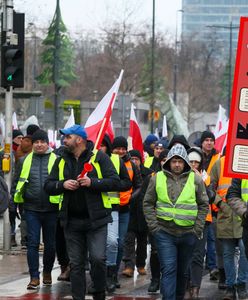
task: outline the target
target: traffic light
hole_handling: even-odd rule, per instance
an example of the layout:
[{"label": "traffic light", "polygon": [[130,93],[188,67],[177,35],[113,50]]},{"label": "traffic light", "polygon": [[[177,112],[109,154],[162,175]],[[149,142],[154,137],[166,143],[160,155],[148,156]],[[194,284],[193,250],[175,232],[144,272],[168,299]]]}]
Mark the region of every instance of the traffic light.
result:
[{"label": "traffic light", "polygon": [[14,11],[13,29],[13,33],[17,35],[17,40],[15,44],[6,44],[6,33],[2,32],[1,56],[1,87],[8,88],[9,86],[13,86],[13,88],[20,88],[24,86],[24,14],[16,13]]}]

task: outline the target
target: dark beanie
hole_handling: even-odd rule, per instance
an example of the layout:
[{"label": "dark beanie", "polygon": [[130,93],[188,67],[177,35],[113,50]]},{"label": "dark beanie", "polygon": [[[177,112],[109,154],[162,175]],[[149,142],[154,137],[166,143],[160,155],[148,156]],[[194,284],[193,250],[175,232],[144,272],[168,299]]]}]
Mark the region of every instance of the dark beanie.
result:
[{"label": "dark beanie", "polygon": [[39,129],[40,129],[38,125],[32,124],[31,124],[27,127],[26,131],[27,135],[32,136],[36,130],[37,131]]},{"label": "dark beanie", "polygon": [[129,153],[131,157],[138,157],[142,163],[142,157],[140,151],[136,150],[132,149],[134,150],[130,150]]},{"label": "dark beanie", "polygon": [[145,144],[150,145],[153,143],[156,143],[154,142],[158,141],[158,137],[157,136],[153,134],[149,134],[146,138],[144,142]]},{"label": "dark beanie", "polygon": [[214,141],[215,143],[215,137],[213,133],[209,131],[204,131],[201,136],[200,141],[201,145],[205,139],[208,138],[212,138]]},{"label": "dark beanie", "polygon": [[12,137],[13,139],[17,137],[18,136],[23,136],[23,134],[20,130],[16,129],[14,129],[12,133]]},{"label": "dark beanie", "polygon": [[127,151],[128,146],[127,139],[125,137],[121,136],[118,136],[114,138],[112,145],[112,149],[119,148],[117,147],[122,147],[126,149]]},{"label": "dark beanie", "polygon": [[176,144],[182,144],[185,148],[186,150],[190,148],[190,147],[187,140],[184,135],[174,135],[171,140],[168,146],[168,149],[170,149]]},{"label": "dark beanie", "polygon": [[33,143],[38,140],[46,141],[48,145],[49,143],[48,134],[43,130],[39,129],[35,131],[32,136],[32,143]]},{"label": "dark beanie", "polygon": [[164,150],[160,153],[158,159],[160,163],[164,158],[166,158],[169,152],[169,149],[166,149]]}]

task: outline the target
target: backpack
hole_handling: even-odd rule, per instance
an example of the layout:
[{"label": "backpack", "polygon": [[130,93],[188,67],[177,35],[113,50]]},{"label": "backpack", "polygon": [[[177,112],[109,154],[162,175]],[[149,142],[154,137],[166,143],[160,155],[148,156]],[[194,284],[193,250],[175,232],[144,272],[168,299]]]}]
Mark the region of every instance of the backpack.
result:
[{"label": "backpack", "polygon": [[0,214],[3,214],[5,212],[9,205],[10,199],[10,195],[8,189],[8,187],[4,179],[0,176]]}]

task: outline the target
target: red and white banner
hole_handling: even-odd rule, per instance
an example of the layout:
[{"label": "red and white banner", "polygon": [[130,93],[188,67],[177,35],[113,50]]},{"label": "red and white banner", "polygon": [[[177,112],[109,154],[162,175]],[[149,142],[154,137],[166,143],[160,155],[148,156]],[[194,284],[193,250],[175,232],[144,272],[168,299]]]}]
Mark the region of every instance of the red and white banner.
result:
[{"label": "red and white banner", "polygon": [[136,118],[134,108],[135,108],[133,104],[131,104],[130,122],[128,142],[128,149],[130,150],[134,149],[139,151],[141,155],[142,158],[144,159],[143,143],[142,138],[141,132]]},{"label": "red and white banner", "polygon": [[113,108],[119,88],[123,75],[123,71],[122,69],[118,78],[114,84],[108,92],[99,103],[95,109],[91,114],[86,122],[85,126],[84,126],[88,136],[88,139],[92,140],[95,144],[95,149],[99,149],[102,140],[106,132],[110,125],[112,112]]},{"label": "red and white banner", "polygon": [[247,39],[248,35],[248,17],[241,17],[237,51],[233,85],[232,96],[232,100],[230,112],[230,117],[227,141],[225,165],[224,170],[224,176],[231,177],[248,179],[248,85],[247,81],[248,67],[248,49],[247,45],[248,43]]},{"label": "red and white banner", "polygon": [[228,128],[229,122],[226,116],[226,111],[220,104],[219,107],[218,116],[215,128],[213,134],[214,132],[215,138],[215,148],[219,153],[223,153],[223,150],[226,145]]}]

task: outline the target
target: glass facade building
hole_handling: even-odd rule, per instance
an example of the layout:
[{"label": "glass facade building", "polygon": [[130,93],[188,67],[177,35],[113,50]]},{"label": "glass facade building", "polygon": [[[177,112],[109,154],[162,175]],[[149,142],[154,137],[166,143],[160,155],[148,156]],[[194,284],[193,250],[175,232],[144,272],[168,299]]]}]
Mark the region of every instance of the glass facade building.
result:
[{"label": "glass facade building", "polygon": [[237,47],[238,34],[240,19],[241,16],[248,16],[248,0],[182,0],[182,39],[185,39],[189,37],[208,42],[213,41],[218,48],[219,46],[221,52],[228,55],[231,43],[233,51],[235,51]]}]

